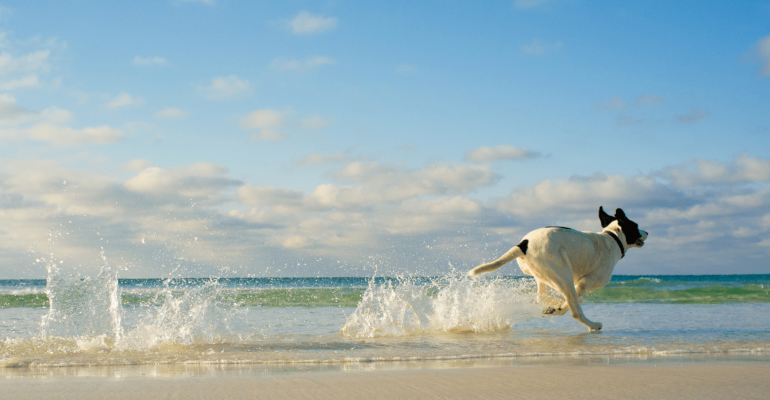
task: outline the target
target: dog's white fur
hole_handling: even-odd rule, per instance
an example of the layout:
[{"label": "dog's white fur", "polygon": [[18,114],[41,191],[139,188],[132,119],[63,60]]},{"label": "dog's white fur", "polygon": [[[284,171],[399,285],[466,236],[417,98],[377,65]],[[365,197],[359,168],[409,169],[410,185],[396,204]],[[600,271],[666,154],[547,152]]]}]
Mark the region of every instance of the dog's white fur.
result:
[{"label": "dog's white fur", "polygon": [[[585,317],[579,304],[584,294],[605,286],[610,280],[614,267],[630,247],[642,247],[648,235],[646,231],[638,230],[639,238],[632,244],[627,243],[626,236],[617,219],[618,214],[616,211],[616,219],[607,225],[601,233],[583,232],[570,229],[554,227],[541,228],[528,233],[522,240],[528,240],[526,254],[517,244],[496,261],[478,266],[469,272],[470,276],[495,270],[516,258],[522,273],[535,277],[538,287],[538,301],[548,305],[542,313],[552,315],[563,315],[569,310],[574,318],[586,326],[593,332],[602,329],[602,323],[591,321]],[[566,301],[554,299],[546,293],[546,284],[560,293]],[[614,233],[625,248],[622,253],[619,246],[608,232]],[[622,210],[618,210],[621,215],[625,218]]]}]

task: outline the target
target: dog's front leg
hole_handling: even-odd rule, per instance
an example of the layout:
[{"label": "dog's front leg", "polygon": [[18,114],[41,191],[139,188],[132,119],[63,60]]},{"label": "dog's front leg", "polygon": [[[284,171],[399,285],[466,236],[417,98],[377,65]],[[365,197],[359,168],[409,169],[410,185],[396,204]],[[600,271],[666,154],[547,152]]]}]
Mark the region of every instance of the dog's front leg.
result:
[{"label": "dog's front leg", "polygon": [[560,252],[562,260],[568,269],[564,270],[561,278],[561,282],[556,282],[556,287],[566,299],[565,304],[567,305],[572,316],[574,318],[593,331],[601,330],[602,324],[598,322],[594,322],[585,317],[578,300],[585,293],[588,281],[584,278],[578,281],[578,284],[573,286],[572,279],[567,273],[572,271],[572,266],[566,251],[562,249]]}]

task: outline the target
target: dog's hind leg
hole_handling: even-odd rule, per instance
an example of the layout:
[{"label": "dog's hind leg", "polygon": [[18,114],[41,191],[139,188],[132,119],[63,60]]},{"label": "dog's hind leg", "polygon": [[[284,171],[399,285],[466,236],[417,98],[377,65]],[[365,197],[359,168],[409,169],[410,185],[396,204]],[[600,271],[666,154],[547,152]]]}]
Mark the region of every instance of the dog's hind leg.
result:
[{"label": "dog's hind leg", "polygon": [[543,314],[552,316],[563,315],[567,312],[568,308],[566,308],[562,305],[563,301],[559,299],[553,297],[547,293],[547,285],[542,282],[538,282],[538,292],[537,299],[538,303],[547,305],[547,307],[543,310]]}]

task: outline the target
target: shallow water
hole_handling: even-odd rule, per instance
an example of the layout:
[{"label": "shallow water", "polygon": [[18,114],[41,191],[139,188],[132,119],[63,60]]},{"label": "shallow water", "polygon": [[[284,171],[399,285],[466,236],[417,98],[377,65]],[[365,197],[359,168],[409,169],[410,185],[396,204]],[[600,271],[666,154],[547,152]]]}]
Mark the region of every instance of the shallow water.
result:
[{"label": "shallow water", "polygon": [[591,333],[569,316],[541,317],[542,306],[535,303],[535,282],[525,277],[479,277],[451,276],[427,278],[336,278],[117,280],[117,272],[106,266],[98,276],[85,279],[61,276],[55,267],[50,267],[47,280],[0,281],[0,350],[0,367],[67,366],[174,365],[324,363],[342,364],[379,361],[428,360],[471,360],[475,359],[616,355],[653,356],[676,354],[722,355],[735,354],[765,356],[770,348],[770,275],[686,276],[615,276],[607,287],[587,296],[583,308],[588,318],[604,323],[602,332]]}]

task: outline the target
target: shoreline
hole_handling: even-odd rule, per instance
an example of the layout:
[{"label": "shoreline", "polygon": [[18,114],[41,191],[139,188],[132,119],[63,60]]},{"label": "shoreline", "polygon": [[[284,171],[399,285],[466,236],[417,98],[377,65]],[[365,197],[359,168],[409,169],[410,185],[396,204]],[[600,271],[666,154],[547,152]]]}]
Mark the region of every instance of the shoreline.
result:
[{"label": "shoreline", "polygon": [[337,365],[226,365],[212,366],[190,365],[162,365],[105,367],[6,368],[1,381],[3,398],[23,399],[44,398],[73,399],[194,398],[358,399],[365,398],[443,399],[480,398],[541,398],[551,396],[568,396],[575,399],[615,396],[621,398],[765,398],[770,390],[770,356],[740,356],[707,359],[702,357],[660,357],[632,360],[620,358],[575,357],[545,360],[475,360],[471,362],[398,362]]}]

